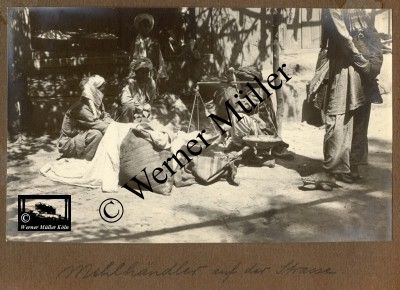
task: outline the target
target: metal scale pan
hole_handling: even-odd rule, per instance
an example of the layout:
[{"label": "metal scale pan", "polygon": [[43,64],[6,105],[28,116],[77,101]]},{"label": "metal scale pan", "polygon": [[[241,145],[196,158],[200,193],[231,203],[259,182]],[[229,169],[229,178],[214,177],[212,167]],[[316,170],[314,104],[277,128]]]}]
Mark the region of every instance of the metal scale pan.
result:
[{"label": "metal scale pan", "polygon": [[266,150],[270,149],[275,145],[280,142],[282,142],[282,140],[279,136],[263,135],[251,135],[243,137],[243,141],[244,141],[249,145],[261,150]]}]

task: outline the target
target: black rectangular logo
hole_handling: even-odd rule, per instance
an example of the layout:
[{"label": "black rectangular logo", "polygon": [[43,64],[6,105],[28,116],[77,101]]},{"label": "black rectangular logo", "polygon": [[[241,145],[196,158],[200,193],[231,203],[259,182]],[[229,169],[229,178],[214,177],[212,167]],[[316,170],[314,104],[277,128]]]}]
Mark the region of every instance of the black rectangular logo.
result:
[{"label": "black rectangular logo", "polygon": [[71,231],[71,195],[18,195],[18,231]]}]

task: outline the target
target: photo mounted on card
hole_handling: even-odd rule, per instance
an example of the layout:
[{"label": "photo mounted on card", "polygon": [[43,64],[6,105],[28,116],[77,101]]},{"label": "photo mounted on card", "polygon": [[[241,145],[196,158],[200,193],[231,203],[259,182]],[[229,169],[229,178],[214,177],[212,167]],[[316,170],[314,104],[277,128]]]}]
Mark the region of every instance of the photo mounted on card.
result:
[{"label": "photo mounted on card", "polygon": [[140,243],[208,243],[390,241],[392,237],[392,11],[387,9],[255,8],[170,8],[21,7],[8,9],[7,22],[8,88],[7,195],[7,241],[31,242]]}]

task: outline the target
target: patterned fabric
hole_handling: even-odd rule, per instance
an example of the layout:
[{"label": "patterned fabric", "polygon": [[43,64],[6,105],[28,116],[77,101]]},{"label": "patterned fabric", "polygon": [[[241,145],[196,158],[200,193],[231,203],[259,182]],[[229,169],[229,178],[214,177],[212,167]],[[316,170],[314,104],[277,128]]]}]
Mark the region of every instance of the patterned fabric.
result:
[{"label": "patterned fabric", "polygon": [[227,166],[231,160],[228,156],[222,155],[224,156],[198,156],[194,157],[190,166],[190,170],[199,182],[203,183],[207,183],[211,182],[220,177],[225,171]]}]

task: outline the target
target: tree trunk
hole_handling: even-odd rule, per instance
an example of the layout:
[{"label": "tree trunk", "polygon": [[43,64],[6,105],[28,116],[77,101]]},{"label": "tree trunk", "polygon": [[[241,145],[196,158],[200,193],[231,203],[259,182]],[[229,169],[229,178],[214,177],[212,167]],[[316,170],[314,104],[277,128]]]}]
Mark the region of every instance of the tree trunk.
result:
[{"label": "tree trunk", "polygon": [[[276,72],[280,66],[279,59],[280,50],[279,39],[279,27],[281,19],[280,16],[280,9],[272,9],[272,43],[273,65],[273,71]],[[277,119],[278,135],[281,135],[282,129],[282,121],[284,113],[284,102],[282,88],[275,91],[276,95],[277,103],[277,110],[276,115]],[[274,81],[275,86],[279,86],[281,79],[278,73],[278,77]]]},{"label": "tree trunk", "polygon": [[8,109],[8,131],[11,141],[15,141],[23,131],[28,131],[32,123],[30,101],[28,95],[27,80],[27,76],[33,68],[31,41],[31,31],[29,13],[29,8],[10,8],[8,11],[8,54]]}]

